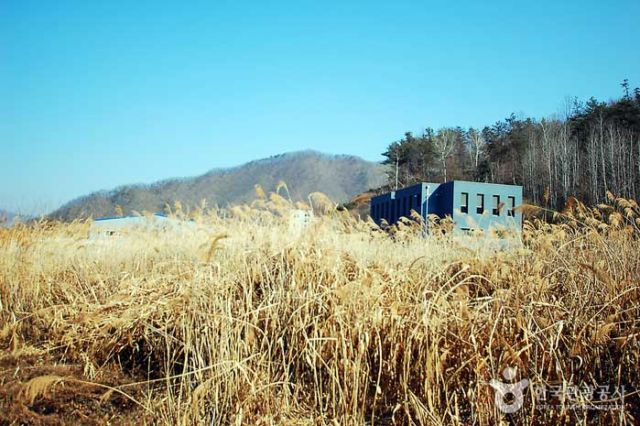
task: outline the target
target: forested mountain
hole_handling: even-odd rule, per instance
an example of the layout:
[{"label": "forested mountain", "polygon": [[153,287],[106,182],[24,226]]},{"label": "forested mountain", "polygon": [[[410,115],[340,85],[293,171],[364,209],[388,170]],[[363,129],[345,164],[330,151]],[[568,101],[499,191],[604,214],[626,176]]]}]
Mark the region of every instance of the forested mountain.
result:
[{"label": "forested mountain", "polygon": [[274,190],[280,180],[287,184],[292,200],[305,200],[309,193],[317,191],[323,192],[336,202],[343,202],[355,195],[369,189],[381,186],[385,181],[385,166],[363,160],[357,157],[343,155],[333,156],[311,151],[284,154],[251,162],[235,168],[215,170],[198,177],[163,181],[149,185],[133,185],[95,193],[76,199],[52,213],[51,217],[68,220],[77,218],[109,216],[116,212],[117,205],[125,215],[137,211],[163,211],[167,204],[172,205],[177,201],[187,208],[199,205],[204,198],[209,206],[216,205],[224,207],[230,204],[249,202],[256,198],[254,185],[259,184],[267,191]]},{"label": "forested mountain", "polygon": [[391,165],[388,177],[389,185],[395,185],[396,176],[400,187],[419,181],[437,181],[460,179],[524,185],[525,199],[535,204],[560,209],[571,195],[590,204],[605,201],[608,190],[618,196],[636,199],[640,198],[640,88],[630,92],[627,80],[622,83],[623,96],[615,101],[602,102],[592,98],[585,102],[572,100],[563,116],[539,120],[532,118],[511,116],[490,126],[481,129],[453,127],[434,130],[428,127],[419,137],[407,132],[401,140],[391,143],[385,153],[385,163]]},{"label": "forested mountain", "polygon": [[640,199],[640,89],[630,90],[626,80],[622,83],[623,95],[618,99],[606,102],[592,98],[585,102],[573,99],[562,116],[540,119],[512,115],[491,125],[480,128],[449,127],[436,130],[427,127],[418,137],[408,132],[399,140],[391,143],[383,154],[386,166],[365,161],[354,156],[330,156],[311,151],[286,154],[251,162],[235,168],[216,170],[194,178],[168,180],[148,185],[133,185],[95,193],[76,199],[52,213],[52,217],[67,219],[112,215],[118,205],[126,215],[134,211],[160,211],[177,201],[188,207],[197,205],[205,198],[209,205],[225,206],[230,204],[248,202],[255,198],[254,185],[259,184],[267,190],[275,188],[279,181],[286,182],[294,200],[304,199],[309,193],[316,191],[324,192],[336,202],[343,202],[355,195],[373,188],[403,186],[422,181],[442,181],[459,179],[523,185],[526,201],[559,210],[572,195],[589,205],[605,201],[607,192],[627,198]]}]

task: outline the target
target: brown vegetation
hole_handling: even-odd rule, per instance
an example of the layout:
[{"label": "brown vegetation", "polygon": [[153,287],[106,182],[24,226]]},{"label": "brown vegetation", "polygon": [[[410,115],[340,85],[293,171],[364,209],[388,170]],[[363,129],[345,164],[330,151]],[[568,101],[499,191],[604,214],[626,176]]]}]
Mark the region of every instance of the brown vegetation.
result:
[{"label": "brown vegetation", "polygon": [[[148,232],[103,240],[87,240],[87,223],[22,225],[0,230],[0,423],[55,424],[69,423],[280,424],[338,423],[343,424],[497,424],[503,421],[524,424],[634,424],[640,420],[637,367],[640,363],[639,208],[633,201],[612,198],[611,204],[588,208],[574,200],[552,225],[537,219],[526,223],[520,246],[503,251],[466,243],[449,235],[422,237],[409,222],[394,228],[394,239],[369,222],[359,221],[342,212],[315,218],[304,232],[292,238],[281,210],[291,205],[284,197],[271,197],[250,208],[238,208],[232,216],[204,208],[194,217],[201,225],[173,233]],[[487,384],[507,367],[518,367],[518,375],[538,384],[609,384],[626,388],[625,410],[595,410],[601,401],[578,398],[577,407],[559,406],[554,410],[537,407],[531,393],[525,393],[525,407],[513,414],[501,414],[494,405],[494,390]]]}]

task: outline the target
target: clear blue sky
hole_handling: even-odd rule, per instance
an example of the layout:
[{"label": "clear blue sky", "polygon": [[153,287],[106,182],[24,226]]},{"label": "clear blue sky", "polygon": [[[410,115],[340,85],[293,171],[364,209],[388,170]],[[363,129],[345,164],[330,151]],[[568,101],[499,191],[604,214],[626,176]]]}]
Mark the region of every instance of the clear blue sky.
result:
[{"label": "clear blue sky", "polygon": [[377,161],[387,145],[408,130],[454,125],[479,126],[495,122],[514,112],[543,118],[560,110],[566,96],[612,98],[621,94],[620,81],[628,77],[632,87],[640,85],[639,25],[640,1],[433,2],[373,1],[207,1],[199,2],[139,1],[52,1],[0,0],[0,208],[41,213],[82,194],[129,183],[150,182],[162,178],[196,175],[216,167],[231,166],[282,152],[306,149],[357,155]]}]

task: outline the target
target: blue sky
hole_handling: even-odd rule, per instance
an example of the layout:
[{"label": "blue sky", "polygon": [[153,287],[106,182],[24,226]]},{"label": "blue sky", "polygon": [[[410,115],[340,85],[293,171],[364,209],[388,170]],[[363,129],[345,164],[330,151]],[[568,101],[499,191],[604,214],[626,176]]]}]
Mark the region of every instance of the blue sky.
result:
[{"label": "blue sky", "polygon": [[632,87],[640,86],[639,1],[436,2],[370,1],[232,1],[181,2],[157,1],[54,1],[0,0],[0,208],[40,214],[79,195],[124,184],[193,175],[288,151],[306,149],[358,155],[376,162],[387,145],[408,130],[419,132],[423,127],[480,126],[494,122],[514,112],[542,118],[560,111],[566,97],[610,99],[621,94],[620,81],[628,77]]}]

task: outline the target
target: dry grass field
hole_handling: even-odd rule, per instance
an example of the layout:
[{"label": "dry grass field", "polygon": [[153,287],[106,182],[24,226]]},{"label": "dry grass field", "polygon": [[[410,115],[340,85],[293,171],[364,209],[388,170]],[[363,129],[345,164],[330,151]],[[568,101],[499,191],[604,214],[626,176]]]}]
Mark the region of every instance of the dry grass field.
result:
[{"label": "dry grass field", "polygon": [[[237,207],[229,214],[210,209],[192,214],[197,224],[175,232],[137,232],[105,239],[87,239],[90,223],[40,223],[0,230],[0,424],[423,424],[427,425],[562,424],[638,424],[640,420],[640,248],[640,210],[635,202],[611,197],[610,204],[589,208],[575,202],[551,224],[536,219],[526,222],[520,242],[505,251],[439,233],[425,238],[409,223],[386,233],[341,211],[317,216],[306,229],[293,229],[283,213],[291,207],[285,199],[275,194],[250,206]],[[505,367],[517,368],[515,380],[528,379],[522,408],[514,413],[500,412],[490,380],[502,380]],[[581,390],[608,387],[604,398]],[[531,389],[549,389],[544,401]]]}]

